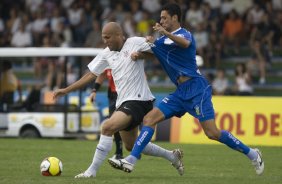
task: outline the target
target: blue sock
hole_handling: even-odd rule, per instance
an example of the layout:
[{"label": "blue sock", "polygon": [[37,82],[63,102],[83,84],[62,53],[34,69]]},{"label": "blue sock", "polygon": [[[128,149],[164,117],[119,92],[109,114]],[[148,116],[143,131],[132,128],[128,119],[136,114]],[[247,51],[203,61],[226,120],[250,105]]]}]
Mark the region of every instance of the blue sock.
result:
[{"label": "blue sock", "polygon": [[241,141],[236,138],[229,132],[225,130],[222,130],[221,133],[221,137],[220,135],[219,142],[220,142],[235,150],[236,150],[245,154],[248,154],[250,152],[250,148],[242,143]]},{"label": "blue sock", "polygon": [[131,152],[131,155],[137,158],[140,158],[140,156],[142,152],[145,147],[150,141],[154,133],[154,129],[150,127],[146,126],[143,126],[139,135],[135,142],[134,146]]}]

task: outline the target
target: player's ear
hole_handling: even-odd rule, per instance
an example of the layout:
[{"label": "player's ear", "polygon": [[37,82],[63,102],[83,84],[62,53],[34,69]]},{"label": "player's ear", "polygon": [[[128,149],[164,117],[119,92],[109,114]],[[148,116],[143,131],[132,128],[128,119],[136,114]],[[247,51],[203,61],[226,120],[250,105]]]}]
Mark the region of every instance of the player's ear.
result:
[{"label": "player's ear", "polygon": [[178,21],[178,16],[177,15],[173,15],[172,18],[173,21]]}]

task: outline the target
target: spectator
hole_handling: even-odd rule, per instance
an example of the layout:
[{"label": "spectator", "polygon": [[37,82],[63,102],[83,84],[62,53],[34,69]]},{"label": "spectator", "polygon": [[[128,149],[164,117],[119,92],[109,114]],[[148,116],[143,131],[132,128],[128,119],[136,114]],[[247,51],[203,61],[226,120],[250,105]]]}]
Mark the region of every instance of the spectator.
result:
[{"label": "spectator", "polygon": [[237,55],[239,52],[239,48],[241,39],[241,35],[243,30],[243,23],[241,19],[235,10],[233,9],[229,14],[227,19],[224,21],[223,34],[223,39],[226,47],[223,48],[230,46],[235,49],[234,50],[234,51]]},{"label": "spectator", "polygon": [[84,45],[85,47],[89,47],[98,48],[103,47],[104,44],[103,43],[101,35],[101,27],[98,21],[97,20],[93,20],[92,24],[92,28],[91,32],[87,35],[86,41]]},{"label": "spectator", "polygon": [[0,34],[2,34],[4,32],[5,28],[4,22],[2,18],[0,16]]},{"label": "spectator", "polygon": [[150,19],[149,13],[145,11],[144,10],[142,14],[142,18],[137,24],[137,28],[136,26],[137,31],[140,35],[138,36],[147,36],[149,34],[150,30],[150,29],[152,26]]},{"label": "spectator", "polygon": [[[73,3],[75,0],[62,0],[64,1],[59,1],[61,2],[61,6],[65,9],[71,8],[70,7]],[[37,0],[35,0],[35,1],[36,1]]]},{"label": "spectator", "polygon": [[222,69],[218,69],[216,72],[216,76],[212,83],[213,91],[214,95],[225,95],[227,91],[229,83],[228,79],[225,75],[225,71]]},{"label": "spectator", "polygon": [[32,31],[32,25],[33,27],[32,22],[28,14],[26,13],[25,12],[22,16],[21,24],[25,25],[25,31],[29,32],[31,35]]},{"label": "spectator", "polygon": [[204,2],[209,3],[210,6],[213,10],[218,11],[219,11],[221,3],[221,0],[204,0]]},{"label": "spectator", "polygon": [[266,82],[266,59],[270,58],[269,57],[265,49],[265,47],[263,47],[259,41],[255,40],[253,44],[252,50],[253,48],[253,54],[252,59],[250,63],[251,66],[251,62],[252,63],[256,65],[255,67],[257,68],[258,66],[259,70],[259,83],[261,84],[265,84]]},{"label": "spectator", "polygon": [[71,26],[75,27],[78,26],[79,26],[80,22],[81,24],[82,18],[83,12],[84,12],[82,8],[79,7],[77,2],[75,0],[74,3],[73,3],[68,11],[68,18],[70,22]]},{"label": "spectator", "polygon": [[18,88],[19,90],[19,81],[14,73],[12,69],[12,63],[9,61],[5,61],[1,63],[1,67],[0,90],[0,104],[12,104],[14,101],[14,91],[15,93]]},{"label": "spectator", "polygon": [[130,2],[130,10],[131,16],[132,16],[135,23],[137,23],[142,20],[142,13],[139,2],[135,0],[131,1]]},{"label": "spectator", "polygon": [[42,11],[38,11],[36,14],[36,18],[33,23],[32,30],[34,33],[38,34],[42,33],[45,27],[48,23],[48,19],[44,14]]},{"label": "spectator", "polygon": [[264,11],[259,4],[255,3],[253,7],[250,10],[247,15],[247,20],[250,25],[256,25],[260,23],[265,12]]},{"label": "spectator", "polygon": [[236,65],[235,72],[235,93],[238,95],[244,96],[248,96],[253,94],[253,88],[251,82],[251,78],[246,68],[246,65],[244,63],[240,63]]},{"label": "spectator", "polygon": [[209,40],[207,50],[207,59],[205,62],[205,66],[208,68],[212,68],[210,67],[217,68],[220,66],[220,63],[222,55],[222,48],[221,37],[218,33],[218,27],[215,20],[214,20],[210,22],[210,24],[211,30],[209,34]]},{"label": "spectator", "polygon": [[74,42],[77,43],[77,46],[80,46],[80,44],[85,43],[83,42],[85,41],[80,39],[85,39],[84,34],[85,36],[85,33],[83,29],[85,25],[83,24],[85,23],[84,16],[84,9],[80,8],[78,2],[74,1],[71,7],[68,11],[68,19],[70,23],[71,28],[73,35]]},{"label": "spectator", "polygon": [[188,26],[189,27],[193,30],[195,30],[198,24],[203,23],[204,19],[204,15],[202,10],[200,9],[195,1],[191,1],[190,4],[190,8],[187,10],[185,18],[185,21]]},{"label": "spectator", "polygon": [[14,8],[12,8],[9,13],[10,13],[10,17],[6,23],[7,31],[11,33],[15,33],[17,30],[19,26],[20,22],[20,18],[16,9]]},{"label": "spectator", "polygon": [[135,28],[135,23],[133,19],[133,18],[130,13],[126,13],[125,18],[125,20],[122,25],[123,25],[123,30],[124,28],[125,35],[127,35],[127,37],[131,37],[136,35]]},{"label": "spectator", "polygon": [[25,5],[26,9],[30,12],[37,12],[42,4],[43,2],[43,0],[25,0]]},{"label": "spectator", "polygon": [[270,56],[272,56],[273,46],[273,39],[276,28],[272,21],[270,19],[268,14],[264,14],[262,17],[261,23],[256,26],[253,31],[252,35],[254,39],[260,40],[261,44],[265,45],[268,51]]},{"label": "spectator", "polygon": [[210,4],[206,2],[204,2],[201,7],[201,9],[202,9],[205,22],[205,24],[209,23],[207,22],[214,19],[217,17],[217,12],[216,14],[215,10],[211,9]]},{"label": "spectator", "polygon": [[253,57],[257,62],[259,66],[260,70],[260,76],[259,83],[261,84],[265,84],[266,80],[266,63],[270,64],[271,62],[273,37],[275,28],[273,24],[271,23],[267,14],[262,15],[262,22],[256,26],[254,28],[251,33],[251,41],[250,39],[251,46],[253,53]]},{"label": "spectator", "polygon": [[234,8],[239,15],[243,16],[247,11],[247,10],[251,8],[253,4],[251,3],[254,3],[250,0],[249,1],[243,0],[237,0],[233,1]]},{"label": "spectator", "polygon": [[24,23],[21,23],[18,31],[15,32],[12,37],[11,44],[12,46],[17,47],[27,47],[32,45],[32,38],[30,32],[26,31]]},{"label": "spectator", "polygon": [[280,0],[272,0],[272,5],[275,11],[276,10],[281,11],[282,9],[282,1]]},{"label": "spectator", "polygon": [[275,35],[277,39],[274,40],[277,40],[280,46],[281,49],[282,47],[282,33],[281,35],[282,31],[282,10],[278,13],[278,17],[276,21],[277,29],[277,30]]},{"label": "spectator", "polygon": [[62,34],[65,40],[68,44],[71,44],[73,41],[73,37],[72,32],[70,28],[70,24],[69,26],[68,22],[64,21],[65,22],[60,21],[59,23],[58,21],[58,33]]},{"label": "spectator", "polygon": [[[49,57],[39,57],[35,59],[34,68],[35,77],[37,78],[41,78],[47,75],[47,79],[48,77],[47,73],[51,74],[48,72],[54,68],[50,65],[53,65],[53,58]],[[44,36],[43,41],[42,47],[52,47],[52,45],[50,37],[46,36]]]},{"label": "spectator", "polygon": [[143,0],[142,3],[142,7],[145,11],[149,12],[152,16],[152,19],[158,18],[159,14],[158,16],[158,11],[159,11],[161,7],[160,2],[160,0]]},{"label": "spectator", "polygon": [[50,20],[50,24],[52,32],[56,33],[60,32],[60,30],[59,23],[64,21],[65,18],[64,17],[60,15],[60,10],[59,8],[55,8],[53,11],[53,14]]},{"label": "spectator", "polygon": [[112,11],[112,16],[115,17],[116,22],[119,22],[117,23],[122,24],[124,22],[125,16],[125,11],[124,11],[122,3],[117,3],[113,12]]},{"label": "spectator", "polygon": [[194,33],[194,37],[197,44],[196,45],[196,50],[198,54],[199,55],[203,57],[204,61],[208,60],[207,59],[206,51],[207,51],[208,44],[209,40],[208,33],[205,28],[203,23],[198,25],[197,25],[196,29]]},{"label": "spectator", "polygon": [[221,10],[221,14],[225,16],[229,14],[232,10],[233,8],[234,10],[233,0],[223,0],[223,2],[222,2],[220,10]]}]

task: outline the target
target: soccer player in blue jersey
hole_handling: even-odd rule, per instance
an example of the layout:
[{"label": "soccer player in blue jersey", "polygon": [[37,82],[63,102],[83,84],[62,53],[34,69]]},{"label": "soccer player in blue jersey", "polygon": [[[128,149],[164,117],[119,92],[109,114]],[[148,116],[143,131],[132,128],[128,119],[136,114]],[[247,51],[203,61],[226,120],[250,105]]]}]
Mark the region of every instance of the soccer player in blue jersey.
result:
[{"label": "soccer player in blue jersey", "polygon": [[[175,92],[164,98],[161,103],[147,114],[142,121],[144,125],[138,137],[135,142],[134,147],[130,155],[123,159],[117,160],[109,159],[110,164],[115,167],[121,169],[126,172],[131,172],[141,153],[144,148],[150,141],[157,123],[174,116],[180,117],[187,112],[198,119],[207,137],[222,143],[233,149],[246,155],[252,162],[258,175],[262,174],[264,170],[264,164],[261,153],[258,149],[252,149],[244,144],[229,132],[225,130],[219,130],[215,123],[215,117],[213,105],[211,100],[212,96],[212,88],[201,74],[196,64],[196,44],[192,34],[188,31],[180,26],[181,16],[181,8],[175,3],[164,5],[161,12],[160,23],[156,23],[153,29],[163,35],[153,42],[153,37],[146,37],[155,56],[159,61],[170,78],[177,88]],[[133,53],[131,58],[135,59],[146,56],[142,53]],[[183,163],[178,168],[178,173],[183,174],[184,170]]]}]

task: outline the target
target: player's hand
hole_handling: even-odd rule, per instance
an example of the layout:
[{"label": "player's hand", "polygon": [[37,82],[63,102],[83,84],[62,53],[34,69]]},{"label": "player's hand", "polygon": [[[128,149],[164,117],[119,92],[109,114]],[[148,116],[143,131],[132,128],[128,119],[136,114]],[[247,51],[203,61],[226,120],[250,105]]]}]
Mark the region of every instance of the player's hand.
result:
[{"label": "player's hand", "polygon": [[153,36],[146,36],[146,42],[153,43],[155,42],[153,41],[155,41]]},{"label": "player's hand", "polygon": [[64,87],[63,89],[59,89],[54,91],[53,96],[53,100],[57,101],[58,99],[59,98],[67,94],[66,90],[65,89]]},{"label": "player's hand", "polygon": [[139,52],[135,52],[131,53],[131,58],[134,62],[135,61],[139,59],[143,59],[141,57],[141,53]]},{"label": "player's hand", "polygon": [[163,35],[166,35],[167,31],[158,23],[156,23],[154,27],[153,25],[153,29]]},{"label": "player's hand", "polygon": [[89,97],[91,102],[94,102],[96,99],[96,91],[91,91],[93,92],[89,95],[91,96]]}]

